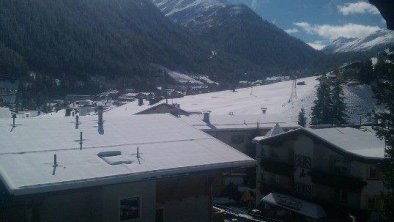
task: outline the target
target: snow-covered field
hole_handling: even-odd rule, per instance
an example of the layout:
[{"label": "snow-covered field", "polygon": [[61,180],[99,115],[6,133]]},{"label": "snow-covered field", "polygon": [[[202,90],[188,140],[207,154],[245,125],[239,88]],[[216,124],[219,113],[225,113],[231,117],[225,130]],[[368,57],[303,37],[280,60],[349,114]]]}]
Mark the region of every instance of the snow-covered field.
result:
[{"label": "snow-covered field", "polygon": [[286,81],[273,84],[246,88],[237,89],[235,93],[231,90],[210,93],[188,96],[182,98],[174,99],[174,103],[179,103],[182,109],[193,111],[210,111],[214,114],[229,114],[231,111],[234,115],[249,114],[257,114],[262,113],[261,108],[264,107],[268,108],[267,113],[289,113],[288,110],[293,110],[294,104],[303,104],[303,98],[315,93],[315,87],[318,82],[314,76],[309,78],[302,79],[299,81],[305,81],[306,85],[302,86],[297,86],[297,93],[299,99],[292,103],[288,103],[291,94],[292,86],[292,81]]},{"label": "snow-covered field", "polygon": [[195,79],[185,74],[183,74],[179,72],[174,71],[170,71],[169,70],[168,75],[176,81],[182,83],[190,83],[194,84],[203,85],[203,83],[202,82]]},{"label": "snow-covered field", "polygon": [[[276,114],[282,116],[282,121],[291,122],[297,122],[299,112],[303,106],[308,116],[311,112],[313,102],[316,98],[316,87],[318,84],[317,76],[305,78],[299,79],[298,82],[304,81],[306,85],[297,85],[297,98],[290,102],[289,101],[292,89],[292,81],[286,81],[265,85],[238,89],[234,92],[230,90],[194,95],[186,96],[182,98],[170,99],[167,102],[180,104],[181,108],[188,111],[196,111],[200,112],[209,111],[214,115],[229,115],[231,112],[233,115],[260,114],[262,113],[261,107],[267,108],[267,114]],[[377,108],[375,100],[373,98],[373,93],[369,86],[361,85],[350,86],[344,84],[345,101],[347,105],[347,110],[349,114],[349,123],[358,123],[361,115],[364,123],[371,120],[367,116],[368,113]],[[113,107],[104,114],[107,116],[129,116],[151,107],[146,100],[143,105],[138,107],[138,102],[134,101],[119,107]],[[43,115],[46,117],[60,117],[65,115],[63,110],[56,113]],[[161,103],[165,102],[164,99]]]},{"label": "snow-covered field", "polygon": [[[283,120],[291,122],[296,122],[301,108],[304,107],[309,116],[313,102],[316,98],[316,87],[318,84],[317,76],[300,79],[297,82],[305,81],[305,85],[297,86],[297,98],[289,103],[292,87],[292,81],[285,81],[272,84],[238,89],[234,92],[230,90],[188,96],[169,100],[170,103],[178,103],[182,109],[189,111],[210,111],[215,115],[227,115],[231,113],[235,115],[252,114],[262,114],[261,107],[267,107],[267,114],[279,114],[283,116]],[[371,89],[366,85],[350,86],[344,85],[344,92],[351,123],[358,123],[360,114],[362,115],[363,121],[367,120],[367,113],[376,108]],[[131,115],[134,113],[150,107],[149,104],[139,107],[136,102],[132,102],[120,107],[108,111],[106,115],[114,116],[123,115]]]}]

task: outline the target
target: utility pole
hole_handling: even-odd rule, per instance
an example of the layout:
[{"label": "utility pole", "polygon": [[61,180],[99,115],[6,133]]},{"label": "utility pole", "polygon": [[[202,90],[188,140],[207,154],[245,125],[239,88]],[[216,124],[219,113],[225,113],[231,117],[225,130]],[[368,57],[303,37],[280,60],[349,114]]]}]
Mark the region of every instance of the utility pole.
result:
[{"label": "utility pole", "polygon": [[256,208],[260,204],[261,196],[261,189],[262,171],[261,167],[262,155],[262,146],[258,141],[254,141],[256,142],[256,158],[257,162],[256,171],[256,191],[255,206]]}]

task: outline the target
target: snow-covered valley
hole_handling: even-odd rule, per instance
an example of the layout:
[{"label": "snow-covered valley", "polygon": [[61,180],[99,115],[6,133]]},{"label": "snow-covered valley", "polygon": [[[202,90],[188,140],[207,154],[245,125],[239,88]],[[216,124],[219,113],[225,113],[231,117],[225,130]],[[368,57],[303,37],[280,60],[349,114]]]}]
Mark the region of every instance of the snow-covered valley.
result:
[{"label": "snow-covered valley", "polygon": [[[317,76],[299,79],[298,82],[305,82],[305,85],[297,85],[297,97],[293,101],[289,101],[291,94],[293,81],[285,81],[271,84],[238,89],[234,92],[230,90],[194,95],[186,96],[182,98],[170,99],[169,103],[178,103],[182,109],[189,111],[199,111],[197,112],[209,111],[215,115],[229,115],[230,113],[234,115],[257,114],[262,113],[261,107],[267,108],[267,114],[278,114],[282,116],[284,121],[296,122],[298,114],[303,106],[309,116],[313,102],[316,98],[316,87],[318,83]],[[358,123],[361,114],[363,122],[368,120],[367,114],[377,107],[373,97],[373,93],[369,86],[363,85],[344,85],[344,91],[350,123]],[[134,101],[122,106],[111,109],[105,114],[111,116],[124,116],[130,115],[150,107],[149,105],[138,106],[138,102]]]}]

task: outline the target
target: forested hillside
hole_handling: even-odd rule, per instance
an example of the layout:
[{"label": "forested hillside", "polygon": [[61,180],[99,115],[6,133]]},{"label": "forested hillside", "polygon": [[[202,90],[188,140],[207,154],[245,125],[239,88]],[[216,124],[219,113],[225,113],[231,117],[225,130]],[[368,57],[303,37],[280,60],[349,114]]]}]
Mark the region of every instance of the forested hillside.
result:
[{"label": "forested hillside", "polygon": [[25,64],[29,66],[29,70],[53,75],[60,79],[71,75],[83,81],[96,75],[101,75],[111,79],[126,78],[140,85],[148,84],[154,73],[151,64],[159,64],[169,68],[198,73],[207,72],[225,75],[226,71],[241,69],[254,69],[253,65],[247,64],[240,59],[227,55],[223,55],[218,58],[210,58],[211,51],[190,35],[187,30],[173,23],[167,18],[148,0],[91,0],[38,0],[24,1],[0,0],[0,55],[8,57],[14,61],[7,61],[1,60],[2,68],[1,72],[9,72],[13,74],[18,74],[22,68],[14,63]]}]

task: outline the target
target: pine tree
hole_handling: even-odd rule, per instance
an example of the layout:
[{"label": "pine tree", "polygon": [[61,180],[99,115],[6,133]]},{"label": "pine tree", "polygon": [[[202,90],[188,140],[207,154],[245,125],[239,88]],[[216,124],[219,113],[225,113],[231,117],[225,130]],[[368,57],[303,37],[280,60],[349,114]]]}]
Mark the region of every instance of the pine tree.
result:
[{"label": "pine tree", "polygon": [[312,108],[312,116],[311,121],[313,125],[322,124],[327,124],[332,123],[331,118],[331,111],[332,103],[330,93],[331,95],[331,90],[329,81],[325,75],[322,75],[319,79],[320,83],[317,87],[317,98],[314,102],[314,106]]},{"label": "pine tree", "polygon": [[380,126],[377,130],[377,135],[386,141],[386,156],[381,168],[384,175],[384,182],[387,189],[388,193],[384,195],[384,206],[386,221],[394,221],[394,99],[394,64],[386,61],[387,60],[394,61],[394,54],[390,54],[384,59],[380,59],[378,63],[375,67],[375,75],[380,77],[379,83],[374,88],[376,98],[379,104],[385,106],[385,111],[377,114],[376,116]]},{"label": "pine tree", "polygon": [[307,122],[307,120],[304,108],[301,108],[301,110],[298,116],[298,124],[303,127],[305,127]]},{"label": "pine tree", "polygon": [[346,106],[345,104],[343,94],[344,96],[343,89],[341,84],[341,80],[337,77],[333,82],[333,86],[331,94],[332,105],[331,110],[331,115],[332,123],[335,124],[346,124],[347,115],[346,112]]}]

